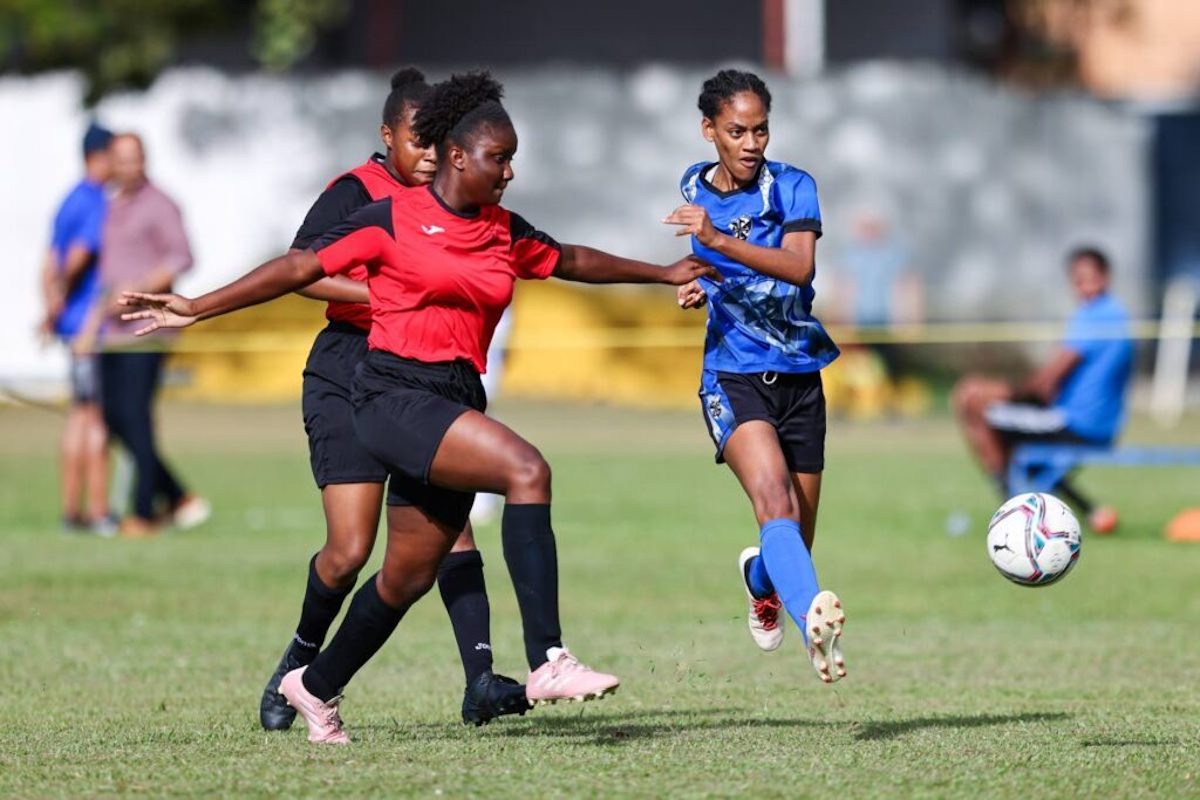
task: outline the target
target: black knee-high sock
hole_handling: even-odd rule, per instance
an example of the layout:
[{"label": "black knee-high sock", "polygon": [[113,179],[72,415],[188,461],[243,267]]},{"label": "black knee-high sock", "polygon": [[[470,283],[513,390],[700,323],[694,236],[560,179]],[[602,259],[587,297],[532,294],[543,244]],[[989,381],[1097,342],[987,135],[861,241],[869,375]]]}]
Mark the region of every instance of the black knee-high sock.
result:
[{"label": "black knee-high sock", "polygon": [[451,621],[464,670],[466,682],[470,683],[481,674],[492,669],[493,662],[490,635],[490,604],[487,596],[481,555],[477,550],[447,553],[440,566],[437,579],[441,596]]},{"label": "black knee-high sock", "polygon": [[551,647],[562,647],[559,616],[557,558],[555,540],[551,525],[550,504],[506,504],[502,518],[502,540],[504,555],[516,594],[522,619],[527,657],[531,670],[546,662],[546,650]]},{"label": "black knee-high sock", "polygon": [[295,646],[315,656],[324,642],[329,629],[340,610],[345,599],[352,591],[353,585],[343,588],[330,588],[323,583],[317,573],[315,566],[316,556],[310,561],[307,585],[300,618],[294,637]]},{"label": "black knee-high sock", "polygon": [[323,701],[327,701],[338,695],[353,676],[385,643],[409,607],[394,608],[383,602],[378,593],[376,585],[376,575],[371,576],[355,594],[345,618],[328,647],[319,654],[303,675],[303,683],[306,689]]}]

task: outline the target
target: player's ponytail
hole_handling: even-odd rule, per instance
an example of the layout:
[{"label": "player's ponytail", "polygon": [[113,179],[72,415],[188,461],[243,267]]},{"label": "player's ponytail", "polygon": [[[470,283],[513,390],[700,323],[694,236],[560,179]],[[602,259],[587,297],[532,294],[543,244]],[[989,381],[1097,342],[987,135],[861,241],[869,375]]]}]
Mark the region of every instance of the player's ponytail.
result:
[{"label": "player's ponytail", "polygon": [[704,82],[698,101],[699,110],[708,119],[714,119],[720,112],[722,106],[731,100],[734,95],[744,91],[754,92],[760,98],[767,112],[771,109],[771,95],[764,82],[754,73],[726,68]]},{"label": "player's ponytail", "polygon": [[409,107],[420,107],[430,88],[423,73],[415,67],[405,67],[393,74],[390,84],[391,90],[384,103],[382,114],[382,124],[393,128]]},{"label": "player's ponytail", "polygon": [[413,123],[413,134],[421,146],[436,145],[440,154],[448,141],[461,142],[482,123],[512,123],[500,102],[503,95],[503,88],[486,70],[453,75],[447,80],[433,86],[421,105]]}]

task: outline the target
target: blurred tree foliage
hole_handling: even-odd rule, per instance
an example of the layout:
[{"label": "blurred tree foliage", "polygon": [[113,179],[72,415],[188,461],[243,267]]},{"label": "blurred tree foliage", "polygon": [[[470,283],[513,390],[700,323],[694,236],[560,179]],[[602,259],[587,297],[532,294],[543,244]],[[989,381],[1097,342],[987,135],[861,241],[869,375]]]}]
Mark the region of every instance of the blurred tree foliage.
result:
[{"label": "blurred tree foliage", "polygon": [[320,30],[343,19],[351,0],[141,0],[0,0],[0,68],[28,72],[62,68],[82,69],[88,80],[86,103],[91,104],[110,91],[124,87],[145,88],[163,68],[172,62],[182,42],[204,36],[237,35],[251,25],[252,34],[247,46],[254,59],[267,69],[286,70],[311,53]]}]

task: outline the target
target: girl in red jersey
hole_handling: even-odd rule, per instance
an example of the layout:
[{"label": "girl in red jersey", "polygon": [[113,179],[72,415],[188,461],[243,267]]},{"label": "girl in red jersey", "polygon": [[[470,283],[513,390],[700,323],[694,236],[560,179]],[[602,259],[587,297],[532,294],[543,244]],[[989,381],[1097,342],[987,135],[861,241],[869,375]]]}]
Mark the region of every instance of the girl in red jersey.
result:
[{"label": "girl in red jersey", "polygon": [[194,300],[172,295],[128,293],[122,302],[146,308],[126,316],[150,322],[141,332],[181,326],[271,299],[358,264],[367,264],[373,321],[367,352],[354,381],[354,425],[361,441],[394,475],[389,496],[387,549],[381,571],[359,589],[336,636],[309,666],[286,673],[279,689],[308,722],[310,742],[348,743],[336,705],[341,689],[384,643],[409,607],[431,588],[438,566],[462,530],[476,490],[506,495],[501,538],[525,625],[525,646],[531,668],[526,694],[531,701],[596,698],[617,689],[618,679],[583,666],[562,644],[558,613],[556,552],[550,517],[550,468],[534,446],[483,413],[486,402],[479,378],[494,325],[511,300],[514,280],[551,277],[591,283],[651,282],[681,285],[711,271],[691,256],[664,268],[575,245],[562,245],[498,205],[513,174],[511,163],[517,148],[517,134],[500,101],[501,87],[484,72],[454,77],[432,89],[413,122],[417,140],[437,147],[439,167],[433,183],[366,206],[307,250],[273,259],[233,283]]},{"label": "girl in red jersey", "polygon": [[[367,353],[367,335],[371,325],[366,266],[358,265],[343,276],[323,278],[299,293],[327,302],[328,325],[315,339],[303,375],[303,412],[313,474],[321,494],[328,532],[324,546],[311,560],[300,617],[292,639],[262,693],[259,712],[262,728],[281,731],[292,726],[296,712],[277,691],[283,674],[311,663],[373,549],[388,471],[359,441],[353,430],[351,388],[355,367]],[[421,71],[408,67],[395,73],[383,110],[380,134],[386,150],[332,181],[311,207],[293,242],[292,249],[301,251],[363,206],[406,189],[431,182],[437,169],[434,149],[414,142],[411,127],[416,109],[429,88]],[[468,524],[438,570],[438,586],[453,626],[466,678],[462,714],[464,722],[481,724],[501,714],[526,712],[525,688],[513,679],[492,673],[490,612],[481,559]]]}]

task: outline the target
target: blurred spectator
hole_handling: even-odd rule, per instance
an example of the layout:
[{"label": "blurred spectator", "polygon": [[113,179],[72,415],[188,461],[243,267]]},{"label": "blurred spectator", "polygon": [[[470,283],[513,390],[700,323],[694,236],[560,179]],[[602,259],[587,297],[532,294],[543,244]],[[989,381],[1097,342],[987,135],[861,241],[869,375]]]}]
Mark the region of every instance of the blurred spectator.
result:
[{"label": "blurred spectator", "polygon": [[[923,294],[919,276],[912,270],[909,248],[895,233],[885,216],[873,211],[862,211],[853,222],[853,240],[844,248],[837,276],[839,283],[838,290],[847,318],[857,328],[886,328],[896,324],[919,323],[923,318]],[[898,373],[896,345],[884,342],[871,346],[883,361],[889,376],[894,378]]]},{"label": "blurred spectator", "polygon": [[[889,328],[901,324],[916,324],[924,319],[924,296],[920,275],[912,268],[909,248],[901,236],[896,233],[885,215],[874,208],[862,208],[854,216],[850,227],[852,239],[840,250],[840,258],[835,268],[824,273],[827,279],[832,279],[832,320],[853,328],[842,340],[843,358],[830,369],[826,389],[831,408],[858,418],[871,418],[884,414],[919,415],[929,407],[929,390],[921,380],[903,374],[902,346],[888,341]],[[854,336],[861,328],[865,344],[856,348]]]},{"label": "blurred spectator", "polygon": [[[1023,441],[1053,441],[1107,445],[1115,439],[1125,418],[1125,394],[1132,372],[1133,346],[1129,336],[1129,316],[1120,302],[1109,294],[1110,268],[1107,257],[1095,248],[1080,248],[1068,258],[1070,279],[1080,305],[1068,323],[1065,338],[1048,361],[1018,385],[979,375],[964,376],[955,387],[951,401],[971,450],[1005,495],[1006,473],[1013,445]],[[1108,533],[1116,524],[1115,511],[1094,506],[1065,481],[1054,490],[1087,512],[1094,530]]]},{"label": "blurred spectator", "polygon": [[122,535],[141,536],[156,533],[163,521],[187,528],[204,521],[210,513],[207,501],[188,493],[160,456],[156,444],[152,408],[159,384],[168,341],[160,336],[139,340],[134,334],[139,324],[121,321],[122,307],[116,304],[122,291],[169,292],[177,275],[192,267],[192,257],[179,209],[171,199],[146,178],[143,144],[135,134],[116,135],[111,146],[115,192],[104,229],[99,277],[105,297],[100,369],[104,417],[110,432],[124,443],[133,457],[135,468],[133,512],[121,522]]},{"label": "blurred spectator", "polygon": [[107,205],[105,185],[111,175],[110,146],[113,135],[109,130],[92,123],[83,138],[84,176],[61,203],[53,221],[51,243],[42,265],[42,283],[45,314],[42,326],[44,334],[57,336],[70,347],[70,404],[60,444],[60,470],[63,528],[67,532],[93,532],[110,536],[116,529],[108,508],[106,433],[99,403],[98,370],[90,336],[80,335],[91,308],[97,301],[99,288],[97,262]]}]

